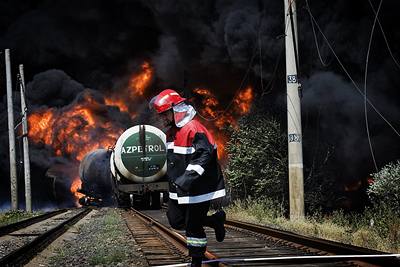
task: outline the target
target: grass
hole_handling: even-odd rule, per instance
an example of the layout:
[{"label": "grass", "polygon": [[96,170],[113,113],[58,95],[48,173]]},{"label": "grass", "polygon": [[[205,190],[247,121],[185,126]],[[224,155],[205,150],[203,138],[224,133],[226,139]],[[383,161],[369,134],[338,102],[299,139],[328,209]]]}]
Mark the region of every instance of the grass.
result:
[{"label": "grass", "polygon": [[320,213],[316,213],[311,216],[307,216],[304,220],[299,220],[291,221],[284,216],[285,210],[278,204],[268,199],[260,200],[254,200],[249,199],[236,201],[227,208],[228,218],[266,225],[272,227],[305,235],[326,239],[368,248],[393,253],[400,253],[400,218],[399,214],[384,205],[379,206],[366,209],[363,214],[346,214],[341,211],[334,212],[328,215],[323,215]]},{"label": "grass", "polygon": [[121,221],[117,218],[119,218],[116,210],[113,210],[107,214],[103,217],[101,221],[102,225],[102,229],[101,233],[98,233],[95,238],[98,242],[95,241],[96,247],[96,253],[91,255],[89,261],[91,265],[98,265],[102,264],[107,265],[117,262],[125,261],[128,255],[118,244],[115,240],[119,240],[117,239],[125,233],[121,231]]},{"label": "grass", "polygon": [[67,242],[62,246],[57,248],[54,254],[50,259],[50,266],[58,266],[62,263],[69,266],[71,264],[78,266],[80,265],[91,266],[118,266],[125,266],[130,264],[126,263],[131,261],[132,249],[131,241],[127,240],[127,235],[126,226],[120,215],[118,210],[110,208],[92,217],[88,223],[85,223],[77,227],[78,236],[73,240]]},{"label": "grass", "polygon": [[19,221],[33,217],[37,216],[43,213],[43,212],[38,211],[32,212],[28,212],[21,210],[17,210],[13,211],[8,211],[4,213],[0,213],[0,226],[3,226],[18,222]]}]

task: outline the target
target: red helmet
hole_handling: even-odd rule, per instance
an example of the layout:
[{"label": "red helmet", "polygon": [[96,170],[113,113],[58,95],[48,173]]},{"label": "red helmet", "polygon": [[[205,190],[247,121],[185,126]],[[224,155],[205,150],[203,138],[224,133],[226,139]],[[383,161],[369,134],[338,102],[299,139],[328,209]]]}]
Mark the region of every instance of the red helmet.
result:
[{"label": "red helmet", "polygon": [[156,96],[150,101],[150,104],[154,107],[158,114],[166,111],[172,108],[173,106],[178,104],[182,102],[187,99],[181,97],[177,92],[171,89],[165,89]]}]

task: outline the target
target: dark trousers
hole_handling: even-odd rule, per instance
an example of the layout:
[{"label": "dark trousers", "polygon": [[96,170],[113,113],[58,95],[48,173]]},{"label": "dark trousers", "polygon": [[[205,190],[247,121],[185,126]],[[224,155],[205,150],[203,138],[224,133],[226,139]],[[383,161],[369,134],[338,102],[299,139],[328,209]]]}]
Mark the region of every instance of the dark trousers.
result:
[{"label": "dark trousers", "polygon": [[170,224],[172,228],[179,230],[185,230],[186,232],[188,251],[189,249],[189,256],[194,257],[202,257],[206,249],[207,242],[206,235],[204,230],[204,226],[208,226],[212,227],[212,224],[210,216],[206,216],[210,206],[210,201],[203,202],[199,203],[189,204],[178,204],[177,200],[170,199],[168,203],[168,207],[167,216]]}]

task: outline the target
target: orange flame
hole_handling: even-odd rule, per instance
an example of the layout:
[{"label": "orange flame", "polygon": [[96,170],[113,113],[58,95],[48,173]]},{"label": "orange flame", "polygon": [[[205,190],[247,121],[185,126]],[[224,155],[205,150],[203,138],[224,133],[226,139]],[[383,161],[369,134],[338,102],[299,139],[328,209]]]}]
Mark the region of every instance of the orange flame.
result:
[{"label": "orange flame", "polygon": [[234,100],[235,106],[234,106],[239,115],[243,115],[247,114],[250,110],[251,104],[253,100],[253,92],[251,87],[247,87],[247,88],[240,92],[239,93],[235,98]]},{"label": "orange flame", "polygon": [[202,96],[202,107],[199,111],[202,116],[208,118],[212,133],[216,141],[218,148],[218,158],[223,161],[227,160],[225,149],[225,145],[229,137],[222,131],[226,126],[238,127],[237,120],[240,116],[247,114],[250,110],[253,99],[253,90],[250,86],[237,94],[233,100],[233,108],[226,110],[222,109],[218,100],[214,94],[209,89],[201,88],[197,88],[192,91]]},{"label": "orange flame", "polygon": [[42,141],[46,144],[49,144],[51,141],[51,136],[52,132],[47,130],[47,129],[51,129],[52,125],[53,125],[54,121],[53,115],[54,109],[49,109],[51,110],[44,111],[41,113],[36,113],[29,115],[28,120],[30,126],[29,133],[29,137],[36,143]]},{"label": "orange flame", "polygon": [[84,97],[86,101],[81,104],[72,105],[64,109],[62,112],[54,109],[39,111],[29,116],[28,121],[30,128],[28,135],[35,143],[41,142],[52,147],[57,156],[69,156],[79,161],[82,160],[86,153],[98,148],[106,148],[113,145],[123,130],[112,125],[112,122],[106,122],[100,117],[96,115],[96,109],[100,109],[100,103],[95,102],[89,94],[85,94]]},{"label": "orange flame", "polygon": [[[115,93],[104,98],[104,103],[95,99],[91,94],[89,90],[84,91],[83,98],[75,103],[60,109],[54,108],[38,110],[28,116],[29,130],[28,135],[34,143],[41,143],[52,148],[55,155],[60,156],[67,157],[80,162],[86,154],[95,149],[102,148],[106,148],[114,145],[117,139],[122,133],[124,129],[114,123],[113,118],[104,118],[107,110],[106,106],[117,106],[121,112],[128,112],[132,120],[136,115],[136,111],[129,111],[132,101],[138,101],[137,96],[143,96],[145,90],[150,84],[152,80],[153,70],[148,62],[144,62],[141,66],[141,72],[133,76],[130,80],[127,88],[115,91]],[[76,191],[80,186],[81,182],[79,178],[76,178],[70,187],[75,196],[84,196]]]},{"label": "orange flame", "polygon": [[131,96],[141,96],[143,95],[145,90],[148,86],[152,80],[153,70],[148,62],[145,62],[141,65],[142,71],[139,75],[133,77],[130,81],[129,86],[131,90]]},{"label": "orange flame", "polygon": [[118,98],[110,97],[105,97],[105,101],[106,105],[110,106],[114,106],[118,107],[121,112],[128,112],[128,107],[124,100]]},{"label": "orange flame", "polygon": [[82,182],[79,177],[78,177],[73,180],[73,181],[70,188],[70,191],[73,195],[75,202],[76,206],[78,207],[82,206],[79,203],[79,199],[85,196],[85,195],[77,191],[81,188]]}]

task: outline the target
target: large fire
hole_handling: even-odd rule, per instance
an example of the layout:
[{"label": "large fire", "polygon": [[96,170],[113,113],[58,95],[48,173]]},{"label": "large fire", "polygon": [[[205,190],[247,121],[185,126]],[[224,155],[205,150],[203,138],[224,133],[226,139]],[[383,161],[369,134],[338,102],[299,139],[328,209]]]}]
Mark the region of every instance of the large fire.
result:
[{"label": "large fire", "polygon": [[[134,119],[137,115],[136,107],[132,103],[142,102],[146,90],[153,80],[153,69],[147,61],[140,66],[140,72],[136,73],[130,77],[127,86],[118,90],[113,90],[112,94],[102,96],[97,92],[87,89],[70,105],[60,108],[38,109],[28,116],[29,128],[29,136],[33,142],[37,144],[41,143],[51,149],[54,155],[70,159],[78,164],[88,152],[100,148],[105,148],[113,146],[117,139],[128,125],[119,125],[114,119],[109,106],[117,107],[122,114],[127,113],[129,118]],[[228,137],[223,130],[228,126],[237,127],[237,118],[249,112],[253,98],[253,91],[251,87],[247,87],[236,94],[230,105],[224,109],[216,97],[209,89],[198,88],[193,91],[202,97],[201,107],[198,111],[202,116],[209,118],[206,122],[214,136],[218,146],[218,156],[222,161],[226,161],[225,146]],[[70,173],[72,182],[70,190],[76,201],[84,195],[78,192],[82,181],[74,175]]]},{"label": "large fire", "polygon": [[[135,74],[129,79],[128,88],[122,88],[119,90],[115,90],[114,94],[106,96],[101,99],[97,96],[95,97],[92,90],[85,90],[79,100],[61,109],[53,108],[37,110],[28,116],[29,130],[28,134],[31,140],[35,143],[41,143],[53,149],[55,156],[60,156],[74,160],[79,163],[88,152],[100,148],[107,148],[113,146],[118,138],[122,133],[127,125],[123,126],[116,124],[112,117],[108,112],[107,106],[115,106],[122,112],[127,112],[132,120],[136,115],[136,111],[129,108],[131,103],[144,94],[145,90],[152,80],[153,71],[149,63],[146,62],[141,65],[141,71]],[[70,190],[76,201],[84,195],[77,192],[81,184],[81,179],[73,177],[73,181],[71,185]]]},{"label": "large fire", "polygon": [[103,117],[98,115],[99,109],[102,109],[101,103],[96,102],[88,92],[83,95],[83,103],[75,104],[68,106],[61,110],[53,108],[45,110],[40,110],[33,113],[27,118],[30,126],[29,137],[36,143],[41,142],[53,148],[57,156],[66,156],[81,162],[86,153],[98,148],[106,148],[112,146],[124,129],[119,128],[112,124],[112,121],[104,121]]}]

